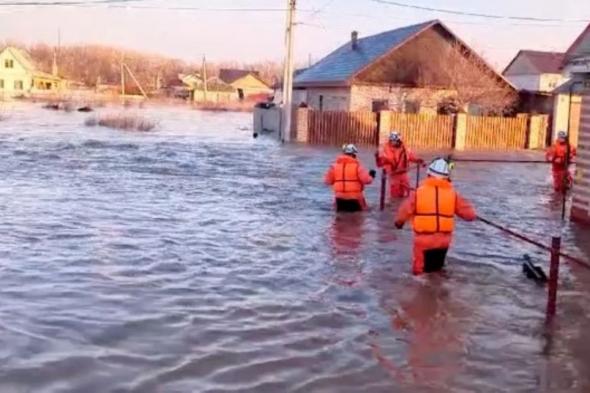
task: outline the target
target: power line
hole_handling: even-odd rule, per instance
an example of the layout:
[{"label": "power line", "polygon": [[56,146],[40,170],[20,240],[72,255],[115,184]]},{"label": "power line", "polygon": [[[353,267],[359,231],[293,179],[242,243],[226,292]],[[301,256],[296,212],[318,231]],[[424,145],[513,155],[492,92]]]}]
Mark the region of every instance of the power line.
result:
[{"label": "power line", "polygon": [[498,15],[455,10],[438,8],[411,4],[390,0],[370,0],[376,3],[384,4],[404,8],[408,8],[426,11],[442,13],[456,15],[476,17],[492,19],[503,19],[523,21],[548,22],[562,22],[585,23],[589,23],[590,19],[562,19],[552,18],[530,17],[518,16]]},{"label": "power line", "polygon": [[[57,0],[48,2],[36,1],[30,1],[20,2],[14,1],[4,2],[0,2],[0,6],[68,6],[89,8],[95,6],[105,6],[109,8],[119,8],[145,10],[159,10],[182,11],[228,12],[286,12],[288,8],[250,8],[228,7],[214,7],[182,6],[176,7],[153,5],[140,5],[132,3],[144,2],[148,0],[74,0],[70,1]],[[298,11],[307,12],[315,12],[315,10],[305,10]]]},{"label": "power line", "polygon": [[95,0],[91,1],[87,0],[84,1],[80,0],[73,1],[50,1],[46,2],[38,1],[24,1],[19,2],[15,1],[5,2],[0,2],[0,6],[66,6],[89,5],[100,5],[122,3],[128,3],[140,1],[141,0]]}]

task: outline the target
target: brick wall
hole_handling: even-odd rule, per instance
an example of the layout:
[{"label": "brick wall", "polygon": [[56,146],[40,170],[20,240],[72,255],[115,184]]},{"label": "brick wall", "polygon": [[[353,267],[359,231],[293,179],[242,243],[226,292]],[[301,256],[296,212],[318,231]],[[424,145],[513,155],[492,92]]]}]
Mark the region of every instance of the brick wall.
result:
[{"label": "brick wall", "polygon": [[351,87],[350,108],[351,111],[371,111],[373,100],[388,100],[388,109],[397,112],[403,112],[407,110],[404,106],[404,102],[416,102],[420,103],[420,113],[431,114],[437,114],[438,104],[446,98],[453,96],[453,92],[446,90],[424,89],[419,89],[370,85],[354,85]]}]

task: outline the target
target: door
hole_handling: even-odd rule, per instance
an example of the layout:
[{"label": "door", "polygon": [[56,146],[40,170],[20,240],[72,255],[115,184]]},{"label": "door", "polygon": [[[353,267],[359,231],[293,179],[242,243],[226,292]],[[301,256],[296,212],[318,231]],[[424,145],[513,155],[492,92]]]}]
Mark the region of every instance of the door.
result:
[{"label": "door", "polygon": [[578,147],[581,113],[582,106],[581,97],[576,96],[572,98],[570,111],[569,128],[569,139],[573,146]]}]

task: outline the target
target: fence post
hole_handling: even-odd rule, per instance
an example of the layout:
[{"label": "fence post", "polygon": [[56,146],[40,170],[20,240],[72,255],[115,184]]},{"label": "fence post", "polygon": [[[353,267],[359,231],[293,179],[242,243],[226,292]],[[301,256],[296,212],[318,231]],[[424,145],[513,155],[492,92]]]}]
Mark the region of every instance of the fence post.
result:
[{"label": "fence post", "polygon": [[529,133],[530,137],[528,147],[528,149],[543,149],[545,146],[546,134],[547,136],[548,115],[531,115],[529,123],[530,128]]},{"label": "fence post", "polygon": [[296,114],[296,136],[295,141],[301,143],[309,143],[309,109],[305,108],[298,108]]},{"label": "fence post", "polygon": [[467,130],[467,114],[461,113],[456,115],[455,128],[454,136],[455,134],[455,139],[453,143],[456,150],[461,151],[466,150]]},{"label": "fence post", "polygon": [[532,136],[532,127],[531,116],[527,114],[517,114],[517,118],[525,118],[526,120],[525,135],[525,142],[523,148],[526,149],[530,149]]},{"label": "fence post", "polygon": [[389,134],[391,131],[391,111],[380,111],[378,115],[380,120],[378,124],[379,128],[378,132],[379,136],[378,144],[380,145],[386,141],[387,141]]},{"label": "fence post", "polygon": [[548,297],[546,315],[546,322],[550,323],[555,315],[556,311],[557,292],[558,284],[559,269],[560,257],[561,237],[553,237],[552,240],[551,252],[550,271],[548,285]]}]

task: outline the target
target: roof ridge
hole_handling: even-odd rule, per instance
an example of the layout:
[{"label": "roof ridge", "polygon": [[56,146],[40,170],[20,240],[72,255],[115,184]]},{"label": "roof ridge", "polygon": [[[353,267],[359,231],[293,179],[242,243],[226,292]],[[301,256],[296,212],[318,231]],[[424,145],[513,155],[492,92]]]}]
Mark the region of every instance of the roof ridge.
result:
[{"label": "roof ridge", "polygon": [[[437,19],[433,19],[425,22],[408,25],[389,30],[378,33],[363,37],[359,37],[358,40],[360,41],[390,34],[394,32],[397,32],[401,30],[410,29],[416,28],[420,26],[424,26],[424,27],[438,23],[441,23],[441,21]],[[345,45],[349,44],[348,43],[348,42],[344,44]]]}]

